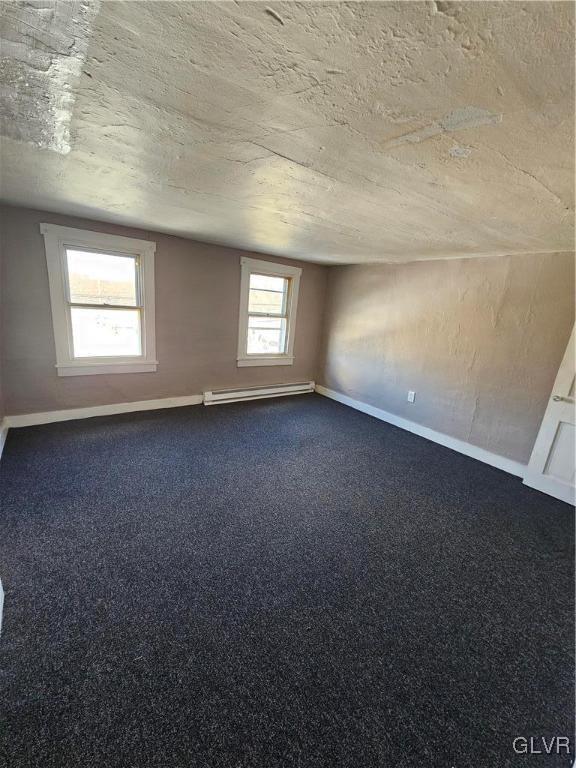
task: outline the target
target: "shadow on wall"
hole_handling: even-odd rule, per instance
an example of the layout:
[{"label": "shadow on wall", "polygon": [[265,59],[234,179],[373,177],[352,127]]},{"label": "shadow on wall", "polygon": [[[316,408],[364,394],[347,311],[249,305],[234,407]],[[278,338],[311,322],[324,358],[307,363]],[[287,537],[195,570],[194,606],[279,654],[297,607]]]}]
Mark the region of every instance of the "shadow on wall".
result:
[{"label": "shadow on wall", "polygon": [[[326,326],[324,379],[326,386],[370,404],[513,459],[527,462],[550,391],[573,324],[574,312],[573,284],[574,264],[572,253],[539,255],[416,262],[403,265],[377,265],[334,268],[331,272]],[[417,391],[415,403],[407,403],[407,390]]]}]

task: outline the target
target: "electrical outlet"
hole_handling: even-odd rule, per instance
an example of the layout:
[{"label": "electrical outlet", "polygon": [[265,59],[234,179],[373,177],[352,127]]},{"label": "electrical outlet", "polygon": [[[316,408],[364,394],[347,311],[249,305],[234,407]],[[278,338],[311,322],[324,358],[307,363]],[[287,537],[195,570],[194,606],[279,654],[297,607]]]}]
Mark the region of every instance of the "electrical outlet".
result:
[{"label": "electrical outlet", "polygon": [[415,391],[408,391],[407,400],[408,402],[413,403],[415,400],[415,395],[416,395]]}]

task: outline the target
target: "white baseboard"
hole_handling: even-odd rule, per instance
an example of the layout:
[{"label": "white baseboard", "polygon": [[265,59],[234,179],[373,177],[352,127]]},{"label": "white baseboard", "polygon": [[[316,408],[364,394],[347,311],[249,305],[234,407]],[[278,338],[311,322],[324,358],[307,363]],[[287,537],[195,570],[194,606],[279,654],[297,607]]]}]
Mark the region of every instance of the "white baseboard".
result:
[{"label": "white baseboard", "polygon": [[1,458],[3,450],[6,440],[9,427],[5,417],[0,423],[0,458]]},{"label": "white baseboard", "polygon": [[524,484],[529,487],[559,499],[570,505],[575,506],[576,502],[576,494],[574,486],[562,482],[551,477],[547,477],[541,474],[533,474],[527,469],[524,478]]},{"label": "white baseboard", "polygon": [[185,396],[121,403],[89,407],[37,413],[14,415],[7,416],[4,420],[7,427],[25,427],[63,421],[89,418],[99,416],[186,406],[202,404],[202,395]]},{"label": "white baseboard", "polygon": [[[432,441],[476,459],[519,477],[524,477],[526,465],[520,463],[403,418],[320,385],[315,385],[315,392]],[[202,395],[187,396],[121,403],[64,410],[6,416],[0,426],[0,455],[9,429],[57,422],[140,411],[152,410],[201,404],[203,400]]]},{"label": "white baseboard", "polygon": [[523,477],[526,470],[526,465],[483,449],[474,445],[429,428],[345,395],[320,385],[315,385],[316,392],[320,394],[363,412],[381,420],[454,450],[516,476]]}]

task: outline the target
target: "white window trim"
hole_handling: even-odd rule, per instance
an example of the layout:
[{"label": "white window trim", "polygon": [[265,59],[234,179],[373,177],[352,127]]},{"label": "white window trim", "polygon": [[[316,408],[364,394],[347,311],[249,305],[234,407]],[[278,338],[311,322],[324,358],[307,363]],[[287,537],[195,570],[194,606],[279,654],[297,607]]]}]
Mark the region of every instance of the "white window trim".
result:
[{"label": "white window trim", "polygon": [[[139,373],[156,371],[157,367],[155,344],[155,312],[154,267],[155,242],[42,223],[39,228],[44,237],[47,263],[56,354],[56,366],[59,376],[71,376],[118,373]],[[142,342],[143,354],[139,356],[120,357],[78,358],[73,357],[72,333],[66,287],[66,247],[76,246],[114,253],[123,253],[138,257],[140,266],[140,287],[143,310]]]},{"label": "white window trim", "polygon": [[[238,367],[251,366],[292,365],[294,358],[293,354],[300,278],[302,272],[301,268],[265,261],[241,257],[241,282],[237,363]],[[287,300],[287,340],[285,353],[272,355],[271,354],[261,355],[247,353],[247,341],[250,276],[253,273],[290,279],[290,287]]]}]

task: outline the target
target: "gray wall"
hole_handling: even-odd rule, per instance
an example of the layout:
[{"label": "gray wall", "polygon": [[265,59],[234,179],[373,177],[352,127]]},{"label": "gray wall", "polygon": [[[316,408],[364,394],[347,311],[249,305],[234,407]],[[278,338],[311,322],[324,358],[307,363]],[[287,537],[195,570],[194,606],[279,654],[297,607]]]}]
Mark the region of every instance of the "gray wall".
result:
[{"label": "gray wall", "polygon": [[[8,415],[202,393],[206,388],[310,380],[317,376],[327,268],[300,262],[303,269],[298,307],[293,366],[236,368],[240,280],[240,258],[245,252],[149,232],[27,209],[6,207],[1,209],[3,234],[4,286],[2,301],[3,344],[2,349],[4,403]],[[120,234],[156,241],[156,341],[159,364],[157,372],[151,373],[58,377],[55,368],[55,353],[44,242],[38,226],[42,221],[68,226]],[[271,262],[294,263],[283,260],[270,257]]]},{"label": "gray wall", "polygon": [[[574,255],[554,254],[328,268],[304,262],[295,341],[295,364],[290,367],[236,368],[236,357],[241,251],[164,235],[26,209],[8,207],[0,210],[2,216],[0,344],[0,409],[9,414],[43,411],[202,393],[207,388],[316,379],[328,387],[421,424],[522,462],[528,459],[574,319]],[[160,363],[156,373],[57,377],[44,244],[39,228],[41,221],[156,240],[157,350]],[[417,392],[415,404],[405,402],[409,388]]]},{"label": "gray wall", "polygon": [[2,218],[0,215],[0,426],[5,414],[3,386],[3,364],[2,353],[3,341],[2,324],[3,314],[2,310],[3,302],[3,275],[4,255],[5,251],[4,244],[4,230]]},{"label": "gray wall", "polygon": [[[521,462],[528,460],[574,320],[574,257],[571,253],[451,260],[393,265],[337,267],[330,270],[324,341],[325,352],[321,381],[325,386],[418,423]],[[406,400],[408,390],[416,390],[416,402],[410,405]]]}]

